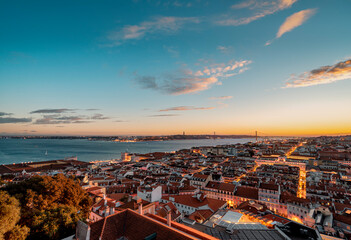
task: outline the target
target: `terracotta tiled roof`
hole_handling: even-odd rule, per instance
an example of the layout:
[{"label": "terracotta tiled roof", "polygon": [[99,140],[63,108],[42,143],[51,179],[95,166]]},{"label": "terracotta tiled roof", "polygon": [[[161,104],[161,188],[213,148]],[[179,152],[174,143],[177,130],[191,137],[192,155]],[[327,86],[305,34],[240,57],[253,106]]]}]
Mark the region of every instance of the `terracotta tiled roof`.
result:
[{"label": "terracotta tiled roof", "polygon": [[174,205],[172,202],[169,202],[165,204],[160,204],[160,209],[157,213],[157,215],[162,217],[165,218],[170,210],[171,214],[171,217],[172,221],[178,218],[181,214],[178,210]]},{"label": "terracotta tiled roof", "polygon": [[[194,212],[188,217],[188,218],[195,221],[200,222],[206,221],[213,213],[211,210],[198,210]],[[202,221],[199,221],[200,220]]]},{"label": "terracotta tiled roof", "polygon": [[279,185],[275,184],[261,183],[260,186],[260,188],[269,190],[278,191],[279,187]]},{"label": "terracotta tiled roof", "polygon": [[270,220],[282,223],[283,224],[285,224],[291,221],[288,219],[286,219],[274,214],[266,214],[268,215],[264,215],[263,217],[269,220]]},{"label": "terracotta tiled roof", "polygon": [[118,201],[124,197],[125,196],[127,195],[124,193],[114,193],[112,194],[107,194],[107,198],[108,197],[117,201]]},{"label": "terracotta tiled roof", "polygon": [[[224,205],[226,204],[226,201],[218,200],[217,199],[205,198],[201,201],[191,195],[181,195],[177,196],[171,196],[174,198],[174,202],[177,203],[188,206],[196,208],[207,205],[214,211],[216,211]],[[168,196],[164,196],[166,197],[162,197],[162,199],[170,201],[170,197]]]},{"label": "terracotta tiled roof", "polygon": [[309,205],[311,202],[311,201],[307,199],[299,198],[295,196],[290,193],[286,192],[283,192],[281,195],[281,202],[285,203],[287,202],[292,203],[301,204],[305,206]]},{"label": "terracotta tiled roof", "polygon": [[196,187],[189,185],[184,185],[184,186],[179,188],[179,191],[193,191],[197,189]]},{"label": "terracotta tiled roof", "polygon": [[[186,225],[175,222],[171,222],[171,226],[183,232],[190,234],[198,239],[205,240],[217,240],[219,239],[212,236],[205,233],[199,231],[193,228],[186,226]],[[148,216],[156,220],[165,224],[167,223],[167,220],[158,216],[152,214],[148,214]]]},{"label": "terracotta tiled roof", "polygon": [[209,176],[208,175],[200,174],[194,174],[192,177],[192,179],[202,179],[200,180],[205,181]]},{"label": "terracotta tiled roof", "polygon": [[336,203],[333,203],[335,207],[336,210],[339,211],[343,211],[345,209],[351,209],[351,205],[349,204],[345,204],[334,202]]},{"label": "terracotta tiled roof", "polygon": [[230,192],[234,192],[235,188],[235,185],[230,183],[225,183],[210,181],[206,186],[206,188],[208,188],[224,191]]},{"label": "terracotta tiled roof", "polygon": [[86,189],[87,192],[96,191],[97,190],[101,190],[104,188],[100,187],[96,186],[97,187],[91,187]]},{"label": "terracotta tiled roof", "polygon": [[347,224],[347,225],[351,225],[351,215],[345,216],[347,215],[344,215],[334,214],[334,220],[337,221]]},{"label": "terracotta tiled roof", "polygon": [[[126,203],[118,207],[119,210],[126,209],[128,209],[137,210],[139,206],[138,205],[137,201],[136,200],[132,200],[132,201]],[[143,200],[142,199],[141,203],[143,207],[145,207],[150,204],[150,202]]]},{"label": "terracotta tiled roof", "polygon": [[234,195],[236,196],[243,197],[250,199],[254,199],[258,200],[258,190],[257,188],[242,186],[237,186],[236,190]]},{"label": "terracotta tiled roof", "polygon": [[264,212],[268,209],[267,208],[265,205],[256,203],[257,202],[251,203],[251,201],[246,201],[244,202],[243,202],[237,206],[237,209],[244,210],[257,214],[260,212]]},{"label": "terracotta tiled roof", "polygon": [[156,233],[157,239],[163,239],[167,240],[174,239],[184,240],[191,239],[197,239],[189,235],[183,233],[178,230],[171,228],[166,225],[146,216],[141,215],[131,210],[127,210],[111,215],[89,225],[91,229],[90,240],[115,240],[123,236],[129,240],[139,240]]}]

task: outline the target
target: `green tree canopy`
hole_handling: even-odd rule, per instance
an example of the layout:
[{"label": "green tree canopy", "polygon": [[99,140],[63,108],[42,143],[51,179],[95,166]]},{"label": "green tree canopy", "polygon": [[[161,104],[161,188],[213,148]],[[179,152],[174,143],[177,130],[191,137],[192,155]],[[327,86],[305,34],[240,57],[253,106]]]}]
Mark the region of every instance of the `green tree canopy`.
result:
[{"label": "green tree canopy", "polygon": [[49,176],[36,176],[16,184],[9,184],[4,189],[12,196],[16,197],[20,202],[22,208],[21,214],[20,225],[30,227],[30,235],[28,239],[60,239],[68,236],[74,234],[77,221],[86,219],[90,213],[91,200],[85,191],[81,187],[78,182],[72,178],[68,178],[61,174],[59,174],[53,177]]}]

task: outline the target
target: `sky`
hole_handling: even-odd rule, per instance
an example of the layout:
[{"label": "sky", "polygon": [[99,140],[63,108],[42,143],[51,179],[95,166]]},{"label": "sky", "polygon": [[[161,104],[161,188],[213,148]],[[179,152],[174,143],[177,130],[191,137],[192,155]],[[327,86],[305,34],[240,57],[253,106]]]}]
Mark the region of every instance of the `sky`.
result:
[{"label": "sky", "polygon": [[13,1],[0,2],[0,135],[151,135],[190,134],[252,134],[257,130],[263,136],[298,136],[351,134],[351,0],[249,0],[141,1],[78,0],[46,1]]}]

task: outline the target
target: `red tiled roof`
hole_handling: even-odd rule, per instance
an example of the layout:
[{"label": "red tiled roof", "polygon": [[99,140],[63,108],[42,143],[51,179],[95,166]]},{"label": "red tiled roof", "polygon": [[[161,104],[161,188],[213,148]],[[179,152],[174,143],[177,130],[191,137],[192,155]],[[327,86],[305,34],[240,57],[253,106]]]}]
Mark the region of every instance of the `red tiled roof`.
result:
[{"label": "red tiled roof", "polygon": [[296,196],[292,195],[292,194],[287,192],[283,192],[281,195],[281,202],[286,203],[284,202],[294,203],[298,203],[303,205],[307,205],[311,203],[311,201],[307,199],[299,198]]},{"label": "red tiled roof", "polygon": [[344,215],[334,214],[334,220],[337,221],[347,224],[347,225],[351,225],[351,215],[345,216],[347,215]]},{"label": "red tiled roof", "polygon": [[[219,239],[192,228],[182,224],[175,222],[171,222],[171,226],[183,232],[190,234],[198,239],[205,240],[217,240]],[[152,214],[148,214],[148,216],[158,221],[166,224],[167,222],[167,220],[158,216]]]},{"label": "red tiled roof", "polygon": [[289,220],[273,214],[266,214],[268,215],[264,215],[263,217],[269,220],[270,220],[282,223],[283,224],[285,224],[291,221]]},{"label": "red tiled roof", "polygon": [[257,214],[260,212],[264,212],[268,209],[267,208],[265,205],[256,203],[257,202],[251,203],[251,201],[246,201],[244,202],[243,202],[237,206],[237,209],[244,210]]},{"label": "red tiled roof", "polygon": [[208,175],[200,174],[195,174],[191,177],[193,178],[197,178],[199,179],[206,180],[209,176]]},{"label": "red tiled roof", "polygon": [[234,192],[235,188],[235,185],[230,183],[226,183],[210,181],[206,186],[206,188],[208,188],[224,191],[230,192]]},{"label": "red tiled roof", "polygon": [[114,193],[112,194],[107,194],[107,198],[108,197],[117,201],[118,201],[123,198],[123,197],[127,195],[128,194],[122,193]]},{"label": "red tiled roof", "polygon": [[91,187],[86,189],[84,189],[88,192],[99,190],[103,191],[101,190],[104,188],[96,186],[95,187]]},{"label": "red tiled roof", "polygon": [[212,217],[213,212],[210,210],[198,210],[194,212],[188,217],[188,218],[195,221],[200,222],[200,221],[197,220],[201,220],[201,222],[206,221],[211,215]]},{"label": "red tiled roof", "polygon": [[275,184],[261,183],[260,186],[260,188],[269,190],[278,191],[279,187],[279,185]]},{"label": "red tiled roof", "polygon": [[184,186],[179,188],[179,191],[193,191],[197,189],[196,187],[189,185],[184,185]]},{"label": "red tiled roof", "polygon": [[139,240],[156,233],[157,239],[163,239],[167,240],[174,239],[184,240],[191,239],[197,239],[176,229],[173,229],[149,217],[141,215],[131,210],[126,210],[109,216],[96,222],[90,224],[91,231],[90,238],[92,240],[115,240],[123,236],[129,240]]},{"label": "red tiled roof", "polygon": [[335,207],[336,210],[339,211],[343,211],[345,209],[351,209],[351,205],[349,204],[344,204],[336,202],[334,203],[333,203]]},{"label": "red tiled roof", "polygon": [[[174,198],[174,202],[184,205],[189,206],[196,208],[207,205],[214,211],[216,211],[224,205],[226,204],[226,201],[208,198],[204,198],[203,201],[200,201],[196,198],[191,195],[181,195],[177,196],[171,196],[172,197]],[[163,197],[161,198],[169,201],[170,196],[168,196],[164,196],[166,197]]]},{"label": "red tiled roof", "polygon": [[180,216],[181,214],[178,210],[174,205],[172,202],[169,202],[165,204],[160,204],[160,209],[157,213],[157,215],[162,217],[165,218],[166,218],[168,211],[171,211],[171,219],[174,220]]},{"label": "red tiled roof", "polygon": [[258,200],[258,190],[257,188],[242,186],[237,186],[236,191],[234,195],[236,196],[243,197],[250,199],[254,199]]}]

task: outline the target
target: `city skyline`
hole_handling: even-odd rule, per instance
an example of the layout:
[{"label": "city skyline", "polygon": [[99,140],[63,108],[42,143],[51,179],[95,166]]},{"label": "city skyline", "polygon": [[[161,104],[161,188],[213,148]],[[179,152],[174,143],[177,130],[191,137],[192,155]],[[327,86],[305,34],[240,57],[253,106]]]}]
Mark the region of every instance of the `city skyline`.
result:
[{"label": "city skyline", "polygon": [[351,102],[351,52],[349,41],[351,34],[349,27],[351,2],[285,0],[263,1],[223,1],[219,2],[199,1],[183,1],[135,1],[119,3],[112,1],[97,2],[87,1],[34,2],[16,1],[2,3],[0,51],[0,134],[59,135],[157,135],[180,134],[184,131],[188,134],[253,134],[257,130],[265,135],[298,136],[351,134],[351,114],[349,110]]}]

